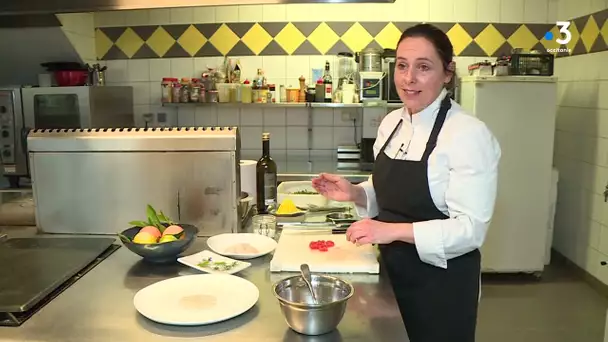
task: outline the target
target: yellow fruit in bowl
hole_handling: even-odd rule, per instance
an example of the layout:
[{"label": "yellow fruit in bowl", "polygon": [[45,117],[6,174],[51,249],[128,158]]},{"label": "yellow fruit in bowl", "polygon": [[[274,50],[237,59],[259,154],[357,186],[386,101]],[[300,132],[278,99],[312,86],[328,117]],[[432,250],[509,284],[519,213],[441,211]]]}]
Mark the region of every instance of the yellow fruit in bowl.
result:
[{"label": "yellow fruit in bowl", "polygon": [[164,243],[168,242],[177,241],[178,239],[173,235],[163,235],[158,242],[160,243]]},{"label": "yellow fruit in bowl", "polygon": [[157,227],[151,226],[146,226],[139,230],[139,233],[145,232],[150,234],[154,236],[157,239],[161,237],[162,235],[160,231]]},{"label": "yellow fruit in bowl", "polygon": [[157,238],[153,235],[147,232],[141,232],[141,230],[138,234],[137,233],[133,239],[134,244],[135,243],[142,244],[153,244],[157,242]]},{"label": "yellow fruit in bowl", "polygon": [[163,236],[170,235],[177,235],[183,232],[183,230],[180,226],[174,225],[170,225],[164,230],[163,235]]}]

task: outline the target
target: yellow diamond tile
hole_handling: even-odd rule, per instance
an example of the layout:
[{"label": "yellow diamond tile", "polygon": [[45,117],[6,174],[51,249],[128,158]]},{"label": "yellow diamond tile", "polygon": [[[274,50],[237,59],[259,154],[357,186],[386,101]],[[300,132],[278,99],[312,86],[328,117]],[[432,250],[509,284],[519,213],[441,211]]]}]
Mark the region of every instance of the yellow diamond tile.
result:
[{"label": "yellow diamond tile", "polygon": [[606,20],[602,28],[601,33],[606,44],[608,45],[608,20]]},{"label": "yellow diamond tile", "polygon": [[305,41],[306,37],[290,22],[274,37],[275,41],[290,55]]},{"label": "yellow diamond tile", "polygon": [[[552,32],[554,38],[550,40],[543,38],[540,40],[542,45],[548,50],[553,50],[558,49],[560,48],[560,44],[556,42],[556,37],[559,37],[559,29],[556,25],[549,31]],[[557,54],[557,52],[553,53],[552,51],[553,54]]]},{"label": "yellow diamond tile", "polygon": [[190,25],[183,34],[179,37],[178,42],[186,52],[187,52],[192,56],[194,56],[206,42],[208,40],[200,33],[201,32],[192,25]]},{"label": "yellow diamond tile", "polygon": [[119,37],[115,44],[118,48],[124,52],[126,56],[130,58],[140,49],[144,42],[131,28],[127,28],[123,34]]},{"label": "yellow diamond tile", "polygon": [[490,56],[506,41],[499,31],[491,24],[489,24],[475,39],[475,41],[486,54]]},{"label": "yellow diamond tile", "polygon": [[381,46],[386,49],[396,49],[397,43],[401,35],[401,31],[391,22],[390,22],[377,34],[375,38],[376,42]]},{"label": "yellow diamond tile", "polygon": [[569,21],[572,23],[571,24],[568,29],[569,29],[572,35],[572,37],[569,43],[567,44],[566,45],[570,52],[571,53],[572,53],[576,45],[580,39],[580,37],[579,28],[576,27],[574,21]]},{"label": "yellow diamond tile", "polygon": [[342,35],[341,39],[353,52],[358,52],[364,49],[373,39],[373,38],[369,33],[362,25],[357,22],[353,25]]},{"label": "yellow diamond tile", "polygon": [[581,33],[580,37],[586,49],[586,51],[590,51],[593,45],[600,32],[598,25],[593,16],[589,16],[589,18],[584,28]]},{"label": "yellow diamond tile", "polygon": [[226,55],[238,42],[239,38],[226,24],[222,24],[209,40],[213,45],[222,55]]},{"label": "yellow diamond tile", "polygon": [[107,53],[112,46],[113,44],[111,40],[107,37],[107,35],[100,30],[96,29],[95,39],[96,47],[96,55],[100,60]]},{"label": "yellow diamond tile", "polygon": [[447,33],[447,34],[453,46],[455,55],[459,55],[473,40],[471,37],[464,29],[460,24],[455,24]]},{"label": "yellow diamond tile", "polygon": [[317,50],[323,54],[325,54],[329,49],[333,47],[340,37],[325,23],[323,22],[308,36],[308,40]]},{"label": "yellow diamond tile", "polygon": [[532,32],[528,29],[526,25],[520,25],[519,27],[508,39],[509,44],[514,48],[521,48],[527,50],[531,50],[539,41]]},{"label": "yellow diamond tile", "polygon": [[176,40],[162,27],[158,27],[155,31],[146,42],[149,47],[160,57],[163,57],[166,52],[172,47]]},{"label": "yellow diamond tile", "polygon": [[240,40],[253,52],[258,56],[263,50],[272,40],[272,38],[265,29],[264,29],[256,22],[251,28]]}]

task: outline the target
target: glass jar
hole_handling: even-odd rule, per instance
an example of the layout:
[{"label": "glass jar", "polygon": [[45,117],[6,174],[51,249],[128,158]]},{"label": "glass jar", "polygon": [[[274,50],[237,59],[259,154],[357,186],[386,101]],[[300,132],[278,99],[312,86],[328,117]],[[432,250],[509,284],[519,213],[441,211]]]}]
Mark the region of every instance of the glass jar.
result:
[{"label": "glass jar", "polygon": [[172,88],[174,83],[177,82],[177,79],[171,78],[163,78],[161,84],[161,102],[164,103],[168,103],[172,102]]},{"label": "glass jar", "polygon": [[201,86],[197,79],[193,79],[191,85],[191,87],[189,97],[189,101],[192,102],[199,102],[199,101],[201,94]]},{"label": "glass jar", "polygon": [[206,97],[207,102],[211,103],[215,103],[218,102],[218,91],[216,90],[209,90],[206,95],[207,99]]},{"label": "glass jar", "polygon": [[257,215],[253,216],[252,220],[253,232],[254,233],[274,238],[276,233],[276,227],[277,223],[275,215],[264,214],[260,214],[262,215]]},{"label": "glass jar", "polygon": [[181,84],[177,81],[173,83],[172,90],[172,102],[174,103],[178,103],[180,102],[181,92]]},{"label": "glass jar", "polygon": [[188,78],[182,78],[181,82],[180,101],[182,103],[186,103],[190,101],[190,79]]}]

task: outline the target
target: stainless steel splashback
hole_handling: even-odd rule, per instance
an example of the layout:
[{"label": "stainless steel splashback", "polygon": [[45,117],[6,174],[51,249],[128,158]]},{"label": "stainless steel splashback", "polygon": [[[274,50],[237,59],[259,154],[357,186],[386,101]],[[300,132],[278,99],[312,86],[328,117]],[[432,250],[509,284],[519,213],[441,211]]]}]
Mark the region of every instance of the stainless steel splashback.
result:
[{"label": "stainless steel splashback", "polygon": [[146,219],[146,205],[150,204],[176,221],[197,226],[201,236],[210,236],[219,233],[240,231],[241,227],[238,210],[240,187],[240,133],[236,127],[224,128],[207,128],[99,129],[35,130],[28,135],[29,156],[36,209],[37,226],[42,231],[54,233],[74,233],[113,234],[129,227],[128,221]]}]

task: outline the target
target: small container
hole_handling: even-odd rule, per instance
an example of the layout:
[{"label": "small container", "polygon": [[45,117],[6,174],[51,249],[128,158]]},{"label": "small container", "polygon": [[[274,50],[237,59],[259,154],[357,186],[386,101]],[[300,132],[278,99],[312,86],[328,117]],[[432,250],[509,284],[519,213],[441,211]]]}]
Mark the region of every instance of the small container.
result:
[{"label": "small container", "polygon": [[218,101],[218,91],[216,90],[208,90],[206,94],[206,98],[207,102],[212,103],[217,103]]},{"label": "small container", "polygon": [[180,103],[188,103],[190,100],[190,79],[188,78],[182,78],[181,82],[180,99]]},{"label": "small container", "polygon": [[274,84],[270,84],[269,86],[268,84],[269,93],[268,91],[267,102],[270,103],[275,103],[276,101],[276,88]]},{"label": "small container", "polygon": [[226,103],[230,102],[230,84],[228,83],[218,83],[216,84],[218,91],[218,102],[222,103]]},{"label": "small container", "polygon": [[275,216],[266,214],[258,215],[253,216],[252,220],[253,232],[254,233],[274,238],[276,232],[276,228],[277,222]]},{"label": "small container", "polygon": [[306,102],[315,102],[315,97],[316,91],[314,86],[309,86],[307,87],[306,98]]},{"label": "small container", "polygon": [[281,103],[285,103],[288,102],[286,87],[283,85],[281,85],[280,88],[280,101]]},{"label": "small container", "polygon": [[313,102],[324,102],[325,98],[325,85],[324,85],[322,80],[320,79],[319,79],[316,84],[315,87],[315,101]]},{"label": "small container", "polygon": [[162,103],[170,103],[172,100],[172,88],[174,83],[178,80],[174,78],[163,78],[161,84],[161,99]]},{"label": "small container", "polygon": [[180,102],[181,92],[182,85],[177,81],[173,83],[172,90],[172,102],[174,103],[178,103]]},{"label": "small container", "polygon": [[300,89],[298,88],[290,88],[288,89],[287,90],[287,98],[288,102],[297,103],[299,99],[299,95]]},{"label": "small container", "polygon": [[260,103],[267,103],[268,98],[269,90],[267,86],[261,87],[263,88],[258,89],[258,100],[255,102]]},{"label": "small container", "polygon": [[192,102],[199,102],[199,101],[201,94],[201,86],[197,79],[193,79],[192,82],[189,97],[189,101]]},{"label": "small container", "polygon": [[230,85],[230,102],[235,103],[240,103],[241,101],[241,88],[239,84],[233,83],[231,84]]},{"label": "small container", "polygon": [[249,80],[245,80],[244,84],[241,85],[241,102],[244,103],[251,103],[252,101],[252,88],[250,83]]}]

